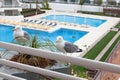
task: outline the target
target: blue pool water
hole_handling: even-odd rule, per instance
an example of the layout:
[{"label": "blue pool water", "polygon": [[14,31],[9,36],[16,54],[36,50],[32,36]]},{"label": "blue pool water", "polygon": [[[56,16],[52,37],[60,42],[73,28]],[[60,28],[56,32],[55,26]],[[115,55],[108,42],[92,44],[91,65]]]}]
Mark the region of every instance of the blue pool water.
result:
[{"label": "blue pool water", "polygon": [[90,18],[80,17],[76,16],[62,15],[47,15],[49,16],[41,17],[41,19],[54,20],[56,20],[60,22],[66,22],[78,24],[82,25],[80,24],[85,24],[89,25],[93,27],[97,27],[104,23],[105,21],[106,23],[106,20],[98,19]]},{"label": "blue pool water", "polygon": [[[31,37],[32,36],[37,35],[40,39],[41,37],[50,39],[52,42],[55,42],[57,36],[63,36],[64,39],[68,41],[73,43],[79,39],[81,38],[89,32],[75,30],[67,29],[62,28],[51,33],[43,31],[38,30],[34,30],[25,28],[22,28],[29,33]],[[13,40],[13,33],[12,28],[13,30],[14,26],[2,25],[0,25],[0,41],[8,42],[12,42]]]}]

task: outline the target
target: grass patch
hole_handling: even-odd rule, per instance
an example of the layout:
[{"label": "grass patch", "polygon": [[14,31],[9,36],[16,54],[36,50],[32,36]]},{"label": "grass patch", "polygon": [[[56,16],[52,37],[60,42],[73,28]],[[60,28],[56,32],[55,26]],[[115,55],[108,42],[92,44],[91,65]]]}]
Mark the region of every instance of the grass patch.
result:
[{"label": "grass patch", "polygon": [[116,25],[115,28],[120,28],[120,23]]},{"label": "grass patch", "polygon": [[85,53],[87,54],[83,57],[86,58],[91,59],[95,59],[97,56],[104,48],[115,35],[117,32],[113,31],[111,31],[105,36],[104,37],[104,38],[97,43],[88,53]]},{"label": "grass patch", "polygon": [[95,12],[83,11],[77,11],[78,13],[91,14],[95,15],[104,16],[103,12]]},{"label": "grass patch", "polygon": [[[21,13],[23,16],[24,14],[24,18],[25,17],[36,15],[36,9],[23,9]],[[40,11],[38,8],[37,13],[37,14],[41,14],[46,12],[44,11]]]},{"label": "grass patch", "polygon": [[72,69],[74,74],[75,75],[79,77],[86,78],[87,76],[87,71],[85,67],[80,66],[76,65],[72,65],[71,67],[71,71]]},{"label": "grass patch", "polygon": [[118,17],[119,19],[120,15],[116,15],[112,14],[114,15],[108,14],[103,13],[105,12],[94,12],[86,11],[82,11],[78,10],[77,12],[80,13],[89,14],[102,16],[107,16],[114,17]]},{"label": "grass patch", "polygon": [[100,60],[101,61],[103,61],[104,62],[112,50],[120,39],[120,35],[111,46],[103,56]]}]

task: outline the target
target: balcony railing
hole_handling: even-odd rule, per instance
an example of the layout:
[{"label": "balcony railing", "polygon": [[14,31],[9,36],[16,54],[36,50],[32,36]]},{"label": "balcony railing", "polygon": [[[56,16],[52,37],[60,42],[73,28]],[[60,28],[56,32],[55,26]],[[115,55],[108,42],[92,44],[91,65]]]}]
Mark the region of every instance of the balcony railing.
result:
[{"label": "balcony railing", "polygon": [[20,6],[18,5],[2,5],[1,8],[20,8]]},{"label": "balcony railing", "polygon": [[[23,53],[36,56],[39,56],[51,59],[58,60],[65,62],[71,62],[69,63],[83,66],[96,69],[104,70],[113,72],[120,73],[120,66],[118,65],[107,63],[96,61],[83,58],[77,57],[68,56],[60,54],[54,53],[56,52],[44,51],[45,50],[36,49],[28,47],[21,46],[13,44],[10,43],[0,42],[0,46],[1,48],[5,48],[9,50],[13,50]],[[44,69],[31,66],[19,63],[13,62],[8,60],[2,59],[0,59],[0,64],[9,66],[19,68],[25,70],[26,70],[40,74],[47,75],[47,76],[56,77],[60,78],[64,80],[83,80],[85,79],[81,78],[65,74],[64,74],[57,72],[52,71]],[[8,76],[7,77],[8,79]]]}]

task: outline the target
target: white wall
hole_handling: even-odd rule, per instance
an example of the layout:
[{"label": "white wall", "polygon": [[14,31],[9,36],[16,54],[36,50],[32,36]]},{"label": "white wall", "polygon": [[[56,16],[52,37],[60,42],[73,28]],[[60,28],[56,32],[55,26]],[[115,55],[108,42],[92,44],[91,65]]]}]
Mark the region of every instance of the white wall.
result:
[{"label": "white wall", "polygon": [[79,9],[79,6],[77,5],[69,4],[65,4],[53,3],[49,3],[50,7],[51,8],[58,11],[67,11],[74,12],[74,11]]},{"label": "white wall", "polygon": [[4,13],[4,10],[15,10],[22,11],[22,8],[0,8],[0,11],[3,11]]},{"label": "white wall", "polygon": [[95,6],[85,5],[81,7],[80,10],[84,11],[95,12],[103,12],[103,7],[97,6]]},{"label": "white wall", "polygon": [[19,6],[19,4],[16,0],[12,0],[12,6]]},{"label": "white wall", "polygon": [[53,3],[49,3],[51,9],[52,8],[54,10],[58,11],[62,11],[75,12],[77,10],[85,11],[96,12],[103,12],[103,7],[97,6],[83,5],[83,6],[75,4],[65,4]]},{"label": "white wall", "polygon": [[[54,9],[52,10],[61,11],[70,12],[74,12],[78,10],[87,11],[98,12],[102,12],[103,11],[103,7],[97,6],[83,5],[81,8],[81,5],[73,4],[67,4],[53,3],[49,3],[50,8]],[[30,4],[22,4],[22,8],[30,8]],[[35,8],[36,6],[36,4],[31,4],[31,8]],[[41,6],[40,3],[39,6]]]},{"label": "white wall", "polygon": [[53,3],[49,3],[51,9],[52,7],[53,10],[60,11],[64,11],[75,12],[77,10],[87,11],[98,12],[102,12],[103,10],[103,8],[98,6],[97,6],[83,5],[81,8],[81,5],[69,4],[65,4]]}]

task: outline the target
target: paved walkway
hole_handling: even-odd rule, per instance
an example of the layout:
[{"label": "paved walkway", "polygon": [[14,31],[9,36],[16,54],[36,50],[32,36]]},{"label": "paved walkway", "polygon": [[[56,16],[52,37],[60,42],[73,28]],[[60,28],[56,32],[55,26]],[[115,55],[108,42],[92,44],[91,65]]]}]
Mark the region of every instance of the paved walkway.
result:
[{"label": "paved walkway", "polygon": [[[114,64],[120,65],[120,42],[118,45],[114,50],[112,54],[113,54],[111,58],[109,58],[109,60],[107,62]],[[109,72],[105,71],[103,74],[103,75],[100,80],[118,80],[120,78],[120,74],[115,73],[111,72]]]},{"label": "paved walkway", "polygon": [[112,31],[118,31],[118,28],[111,28]]},{"label": "paved walkway", "polygon": [[118,32],[114,37],[106,46],[99,54],[95,59],[96,60],[100,60],[106,52],[114,42],[118,37],[120,34],[120,32]]}]

